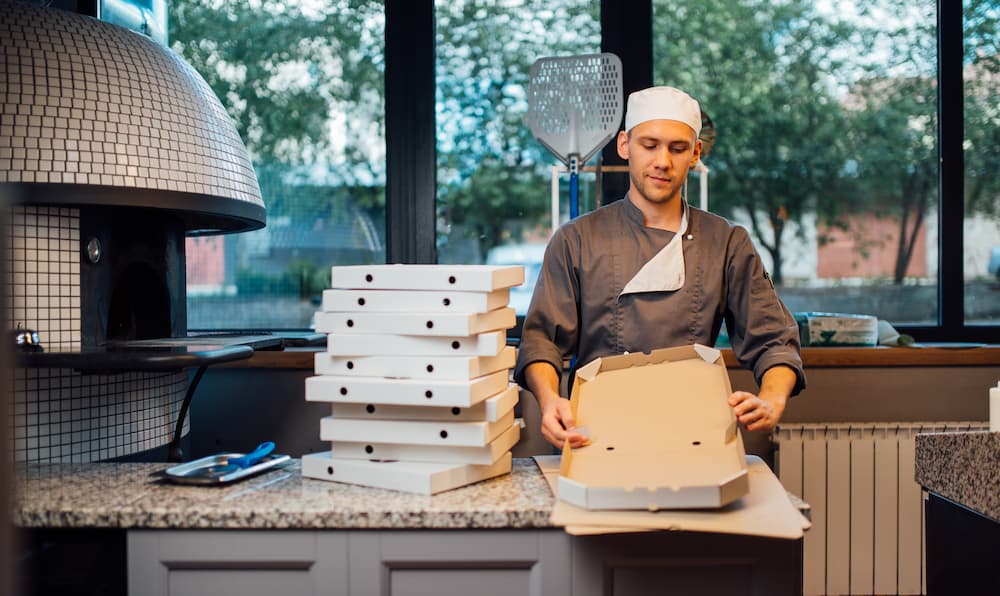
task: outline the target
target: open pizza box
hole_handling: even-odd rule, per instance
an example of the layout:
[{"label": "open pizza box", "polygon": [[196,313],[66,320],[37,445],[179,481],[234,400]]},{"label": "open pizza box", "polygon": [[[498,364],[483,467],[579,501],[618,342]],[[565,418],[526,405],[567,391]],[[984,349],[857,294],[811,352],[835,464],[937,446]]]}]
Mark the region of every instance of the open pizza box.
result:
[{"label": "open pizza box", "polygon": [[719,351],[701,344],[598,359],[578,369],[571,397],[571,405],[578,429],[584,429],[591,442],[573,450],[567,443],[563,450],[558,481],[558,498],[587,510],[642,510],[722,508],[749,493],[750,487],[745,452],[734,412],[727,402],[731,389],[727,370]]}]

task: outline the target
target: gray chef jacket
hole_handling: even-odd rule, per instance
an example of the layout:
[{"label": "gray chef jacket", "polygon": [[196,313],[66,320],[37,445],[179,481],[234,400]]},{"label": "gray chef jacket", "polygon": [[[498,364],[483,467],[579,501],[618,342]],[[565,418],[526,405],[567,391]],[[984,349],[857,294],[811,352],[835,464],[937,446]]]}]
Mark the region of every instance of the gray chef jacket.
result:
[{"label": "gray chef jacket", "polygon": [[795,395],[805,386],[797,325],[789,311],[779,299],[746,230],[718,216],[689,206],[687,231],[682,235],[685,279],[683,286],[673,291],[654,291],[620,294],[635,274],[675,236],[674,232],[644,226],[643,214],[627,197],[582,216],[560,227],[550,240],[523,327],[514,380],[525,387],[524,370],[531,362],[549,362],[561,375],[564,359],[575,355],[575,364],[581,366],[599,357],[698,343],[713,346],[725,319],[734,354],[743,366],[752,370],[758,386],[765,371],[780,363],[796,371]]}]

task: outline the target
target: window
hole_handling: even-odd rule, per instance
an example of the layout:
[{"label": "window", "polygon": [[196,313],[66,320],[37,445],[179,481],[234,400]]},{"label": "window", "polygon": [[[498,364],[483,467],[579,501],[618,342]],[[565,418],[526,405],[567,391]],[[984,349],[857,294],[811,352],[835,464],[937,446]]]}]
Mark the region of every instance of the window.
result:
[{"label": "window", "polygon": [[[310,301],[330,263],[381,261],[416,262],[436,254],[440,262],[526,262],[549,235],[552,167],[558,161],[532,139],[525,117],[528,68],[540,56],[598,53],[603,43],[616,46],[625,66],[625,85],[673,84],[690,90],[714,120],[719,138],[707,158],[709,208],[747,225],[792,309],[875,313],[923,340],[1000,340],[1000,189],[997,188],[998,10],[990,0],[650,0],[651,14],[613,0],[377,2],[318,0],[308,3],[171,1],[170,44],[203,72],[237,121],[260,168],[269,227],[264,232],[196,241],[218,246],[204,266],[196,263],[189,250],[189,266],[225,271],[189,280],[191,327],[305,327],[315,306]],[[384,138],[383,67],[398,53],[385,58],[384,21],[394,22],[393,52],[436,45],[421,72],[435,69],[436,88],[419,91],[419,99],[406,82],[390,86],[392,115],[415,113],[409,103],[435,101],[435,127],[413,126],[415,138]],[[302,249],[280,246],[277,230],[351,224],[351,248],[312,259],[310,266]],[[426,177],[417,188],[404,171],[385,173],[385,143],[405,158],[392,163],[415,164],[436,147],[436,181]],[[253,48],[258,54],[277,44],[289,51],[282,57],[239,54]],[[595,204],[592,178],[581,177],[582,199]],[[234,35],[274,39],[259,51]],[[691,198],[700,196],[699,179],[691,178]],[[289,108],[298,100],[318,100],[297,111]],[[274,125],[288,125],[290,132],[275,138]],[[415,12],[434,27],[414,23]]]},{"label": "window", "polygon": [[382,2],[350,0],[215,2],[208,0],[171,0],[169,16],[170,47],[187,60],[205,78],[232,115],[254,163],[267,212],[267,226],[262,230],[240,234],[187,239],[188,324],[191,329],[307,329],[323,288],[328,287],[331,265],[385,261],[385,156],[383,82],[384,19]]},{"label": "window", "polygon": [[963,68],[964,90],[964,135],[963,139],[965,208],[964,247],[965,319],[972,324],[995,324],[1000,321],[1000,66],[1000,6],[993,0],[965,0],[964,5],[964,45]]},{"label": "window", "polygon": [[936,324],[938,309],[937,215],[938,201],[936,63],[936,17],[934,1],[829,2],[741,0],[711,3],[654,1],[654,76],[657,83],[679,86],[698,98],[715,125],[717,140],[704,160],[709,169],[709,209],[748,227],[784,301],[792,311],[825,311],[873,314],[898,324]]},{"label": "window", "polygon": [[[552,230],[551,182],[558,159],[535,140],[525,119],[528,114],[529,69],[534,61],[542,57],[600,53],[598,4],[584,0],[506,0],[499,2],[476,0],[435,2],[437,95],[437,250],[439,262],[465,263],[522,264],[526,266],[526,285],[513,290],[511,303],[520,315],[525,313],[545,245]],[[581,194],[584,203],[593,196],[592,175],[582,177]]]}]

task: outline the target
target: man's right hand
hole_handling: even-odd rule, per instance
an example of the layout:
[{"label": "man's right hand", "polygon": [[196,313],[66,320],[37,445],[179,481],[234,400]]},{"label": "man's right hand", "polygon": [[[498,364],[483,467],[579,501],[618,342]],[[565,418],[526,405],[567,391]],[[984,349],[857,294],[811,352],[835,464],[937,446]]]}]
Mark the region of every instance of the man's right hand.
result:
[{"label": "man's right hand", "polygon": [[559,395],[559,376],[555,368],[549,363],[540,361],[529,364],[525,370],[525,381],[538,402],[541,415],[541,434],[550,443],[560,449],[564,447],[565,442],[568,438],[573,449],[587,444],[589,438],[579,433],[571,432],[576,428],[569,401]]},{"label": "man's right hand", "polygon": [[563,448],[568,438],[570,447],[577,448],[587,444],[589,440],[587,436],[574,432],[575,424],[571,410],[569,401],[560,397],[547,400],[545,404],[541,409],[541,431],[544,438],[553,445],[559,448]]}]

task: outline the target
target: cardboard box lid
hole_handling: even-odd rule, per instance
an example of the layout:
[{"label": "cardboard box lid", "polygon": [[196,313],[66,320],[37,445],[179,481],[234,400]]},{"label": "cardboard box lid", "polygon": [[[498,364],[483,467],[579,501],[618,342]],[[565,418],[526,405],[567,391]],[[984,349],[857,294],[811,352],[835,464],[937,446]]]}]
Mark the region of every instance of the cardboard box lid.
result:
[{"label": "cardboard box lid", "polygon": [[351,403],[470,407],[504,390],[509,384],[507,370],[502,370],[467,381],[410,379],[390,379],[325,375],[308,377],[306,381],[305,396],[307,401]]},{"label": "cardboard box lid", "polygon": [[431,265],[409,264],[363,265],[337,266],[331,267],[331,287],[346,289],[446,290],[487,292],[520,285],[524,282],[524,267],[520,265],[506,266],[484,265],[457,265],[445,264]]},{"label": "cardboard box lid", "polygon": [[342,356],[497,356],[506,346],[506,331],[493,331],[466,337],[438,337],[412,336],[396,334],[354,334],[330,333],[327,338],[327,350],[331,355]]},{"label": "cardboard box lid", "polygon": [[472,313],[487,312],[507,305],[510,298],[509,287],[489,292],[435,291],[419,290],[356,290],[334,289],[323,290],[321,310],[331,312],[337,311],[346,312],[443,312]]},{"label": "cardboard box lid", "polygon": [[486,445],[478,447],[381,443],[367,442],[352,442],[330,441],[331,453],[338,458],[368,460],[372,459],[423,462],[485,465],[494,463],[510,451],[520,438],[521,423],[516,418],[511,426]]},{"label": "cardboard box lid", "polygon": [[458,313],[374,312],[317,312],[314,317],[316,333],[369,334],[396,334],[414,336],[441,336],[468,337],[491,331],[512,328],[516,323],[516,315],[513,308],[503,307],[484,313]]},{"label": "cardboard box lid", "polygon": [[720,351],[700,345],[686,346],[598,359],[578,369],[570,403],[578,426],[587,429],[591,438],[589,445],[575,449],[564,447],[560,475],[560,498],[589,509],[640,509],[722,507],[749,491],[744,450],[735,415],[727,402],[732,389]]},{"label": "cardboard box lid", "polygon": [[483,465],[415,462],[391,461],[371,461],[334,458],[329,451],[302,455],[302,475],[307,477],[430,495],[509,473],[512,467],[512,456],[508,452],[493,464]]},{"label": "cardboard box lid", "polygon": [[496,422],[480,421],[464,421],[454,422],[418,420],[369,420],[348,418],[322,417],[320,427],[320,438],[325,441],[374,442],[402,444],[481,447],[487,445],[514,423],[514,411],[509,411]]},{"label": "cardboard box lid", "polygon": [[519,386],[511,382],[506,389],[470,407],[410,405],[373,404],[351,403],[332,403],[331,415],[335,418],[345,419],[349,418],[373,420],[446,421],[472,421],[495,422],[513,410],[519,399]]},{"label": "cardboard box lid", "polygon": [[436,356],[432,355],[410,356],[336,356],[326,352],[318,352],[315,356],[315,373],[321,375],[335,375],[406,378],[467,380],[495,372],[499,370],[512,368],[516,361],[516,349],[507,345],[497,356]]}]

